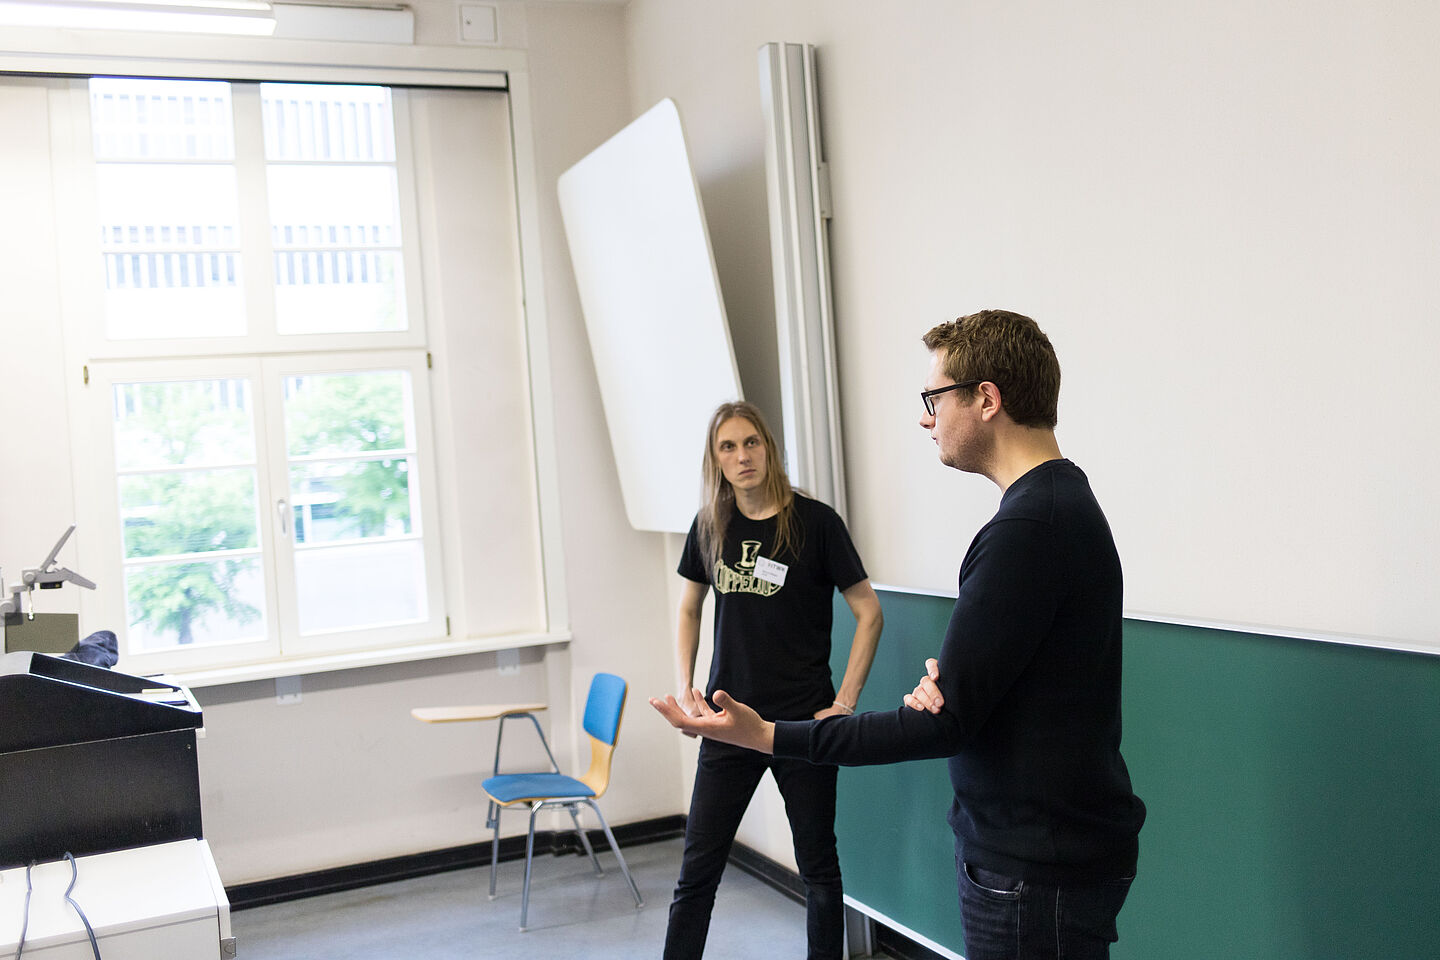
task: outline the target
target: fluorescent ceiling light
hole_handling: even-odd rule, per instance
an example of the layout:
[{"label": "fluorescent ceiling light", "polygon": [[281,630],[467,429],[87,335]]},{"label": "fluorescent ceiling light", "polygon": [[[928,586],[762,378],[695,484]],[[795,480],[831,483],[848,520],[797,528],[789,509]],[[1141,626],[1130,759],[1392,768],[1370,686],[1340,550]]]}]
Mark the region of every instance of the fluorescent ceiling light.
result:
[{"label": "fluorescent ceiling light", "polygon": [[274,33],[275,25],[271,4],[262,0],[143,0],[137,3],[126,0],[0,0],[0,24],[12,26],[29,26],[112,29],[143,31],[268,35]]}]

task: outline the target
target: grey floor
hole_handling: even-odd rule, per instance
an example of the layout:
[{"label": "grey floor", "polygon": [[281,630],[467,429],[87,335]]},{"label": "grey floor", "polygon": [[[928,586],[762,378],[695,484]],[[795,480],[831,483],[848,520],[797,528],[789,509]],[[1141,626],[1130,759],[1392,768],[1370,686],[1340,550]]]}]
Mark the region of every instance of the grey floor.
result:
[{"label": "grey floor", "polygon": [[[535,860],[527,932],[518,931],[524,860],[500,863],[496,900],[488,901],[488,869],[466,869],[234,912],[231,919],[240,960],[315,960],[322,957],[344,957],[350,960],[473,960],[477,958],[583,958],[587,960],[616,960],[660,956],[670,896],[680,867],[680,839],[625,848],[625,859],[646,904],[638,910],[610,851],[599,854],[605,876],[595,876],[587,857],[542,855]],[[720,885],[705,960],[751,960],[805,956],[805,908],[731,864]]]}]

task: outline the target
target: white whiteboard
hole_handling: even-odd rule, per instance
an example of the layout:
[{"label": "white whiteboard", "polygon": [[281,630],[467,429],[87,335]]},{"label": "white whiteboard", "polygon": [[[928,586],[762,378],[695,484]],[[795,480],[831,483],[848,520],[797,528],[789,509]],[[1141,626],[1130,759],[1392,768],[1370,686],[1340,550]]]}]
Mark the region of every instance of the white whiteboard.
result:
[{"label": "white whiteboard", "polygon": [[[999,496],[990,482],[943,468],[915,422],[928,358],[918,338],[930,324],[990,306],[1031,314],[1052,337],[1062,366],[1059,446],[1086,471],[1111,522],[1124,568],[1126,611],[1135,616],[1440,653],[1440,122],[1440,7],[1316,5],[1298,32],[1286,3],[1209,4],[1206,15],[1157,13],[1158,21],[1119,15],[1124,3],[1054,8],[1040,37],[1027,4],[992,5],[948,18],[954,45],[923,48],[873,90],[858,64],[884,61],[847,52],[855,73],[821,71],[851,97],[826,113],[827,154],[835,164],[833,246],[851,530],[874,581],[949,592],[970,537],[993,513]],[[1283,37],[1284,57],[1261,54]],[[1034,69],[1017,83],[1014,63]]]},{"label": "white whiteboard", "polygon": [[741,388],[698,189],[690,166],[677,107],[666,98],[560,176],[557,193],[629,521],[637,530],[687,532],[699,502],[702,457],[709,416],[720,403],[741,398]]}]

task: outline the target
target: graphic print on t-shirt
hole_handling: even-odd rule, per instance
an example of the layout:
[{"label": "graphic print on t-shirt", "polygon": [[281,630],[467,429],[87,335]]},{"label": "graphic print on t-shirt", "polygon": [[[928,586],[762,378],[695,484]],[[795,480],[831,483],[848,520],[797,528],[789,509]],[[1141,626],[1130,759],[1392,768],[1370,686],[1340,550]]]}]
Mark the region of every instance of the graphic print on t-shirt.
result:
[{"label": "graphic print on t-shirt", "polygon": [[755,594],[766,597],[772,596],[780,590],[782,586],[757,578],[754,572],[757,558],[762,544],[756,540],[743,540],[741,544],[741,558],[733,568],[725,564],[723,558],[717,561],[714,576],[714,589],[721,594],[738,592]]}]

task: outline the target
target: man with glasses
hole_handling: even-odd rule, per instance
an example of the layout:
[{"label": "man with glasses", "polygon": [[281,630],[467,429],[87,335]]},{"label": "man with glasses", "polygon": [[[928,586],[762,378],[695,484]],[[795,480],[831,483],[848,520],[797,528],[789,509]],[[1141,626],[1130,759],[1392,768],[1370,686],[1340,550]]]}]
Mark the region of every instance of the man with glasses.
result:
[{"label": "man with glasses", "polygon": [[713,698],[718,708],[687,717],[671,697],[651,703],[679,729],[760,751],[827,764],[858,765],[947,756],[955,797],[948,820],[954,832],[967,960],[1108,957],[1118,915],[1134,875],[1145,805],[1134,794],[1120,750],[1121,568],[1108,524],[1081,469],[1062,457],[1055,437],[1060,371],[1052,346],[1033,319],[991,309],[936,326],[923,339],[933,358],[922,396],[925,412],[921,420],[946,466],[987,477],[1003,491],[996,515],[975,535],[960,569],[957,601],[937,658],[900,710],[773,724],[719,690]]}]

